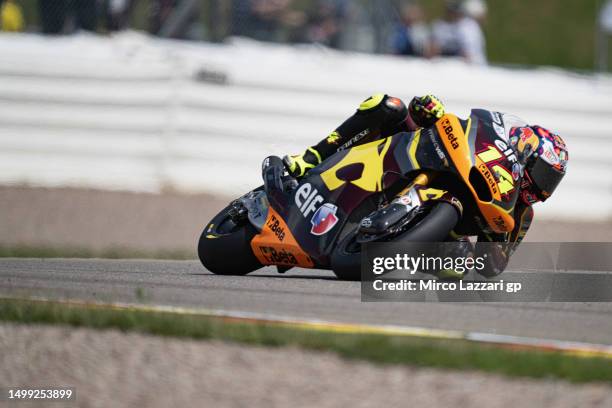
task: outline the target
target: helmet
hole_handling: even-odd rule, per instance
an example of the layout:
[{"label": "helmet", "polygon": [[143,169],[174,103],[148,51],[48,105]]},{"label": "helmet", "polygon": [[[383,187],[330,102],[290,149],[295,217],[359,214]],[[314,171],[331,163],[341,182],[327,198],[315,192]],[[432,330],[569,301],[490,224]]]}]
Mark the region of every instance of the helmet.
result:
[{"label": "helmet", "polygon": [[519,160],[524,166],[524,181],[525,199],[530,202],[543,201],[550,197],[566,173],[567,164],[569,157],[566,145],[561,137],[540,126],[531,126],[527,127],[515,127],[510,130],[510,141],[518,153]]}]

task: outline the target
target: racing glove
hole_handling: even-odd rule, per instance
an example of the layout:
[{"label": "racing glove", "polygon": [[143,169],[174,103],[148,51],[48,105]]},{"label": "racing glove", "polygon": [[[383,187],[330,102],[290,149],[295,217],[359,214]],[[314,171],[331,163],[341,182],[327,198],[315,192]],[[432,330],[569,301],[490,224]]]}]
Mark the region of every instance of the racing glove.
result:
[{"label": "racing glove", "polygon": [[[460,236],[451,244],[445,248],[444,257],[459,258],[474,258],[474,246],[471,242],[468,237],[462,237]],[[472,270],[465,267],[457,267],[455,268],[447,269],[441,268],[436,274],[440,280],[460,280]],[[451,236],[456,235],[452,230],[451,232]]]},{"label": "racing glove", "polygon": [[310,146],[303,154],[290,156],[287,155],[283,157],[283,162],[288,171],[293,177],[300,178],[304,176],[309,170],[321,163],[321,156],[317,150]]},{"label": "racing glove", "polygon": [[409,104],[409,112],[412,119],[419,127],[430,127],[445,114],[445,108],[442,102],[436,97],[432,95],[426,95],[421,97],[414,97]]}]

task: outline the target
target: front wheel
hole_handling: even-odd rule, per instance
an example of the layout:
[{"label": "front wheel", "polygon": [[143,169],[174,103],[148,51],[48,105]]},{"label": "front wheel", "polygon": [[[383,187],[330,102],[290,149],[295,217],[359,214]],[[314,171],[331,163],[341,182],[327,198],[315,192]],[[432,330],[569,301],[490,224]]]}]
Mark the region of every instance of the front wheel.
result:
[{"label": "front wheel", "polygon": [[201,234],[198,245],[198,255],[201,262],[204,267],[215,274],[224,275],[245,275],[260,268],[261,264],[253,254],[250,243],[257,231],[247,220],[237,225],[229,216],[230,205],[213,218]]},{"label": "front wheel", "polygon": [[[459,220],[459,215],[456,209],[450,204],[441,200],[435,204],[415,223],[406,231],[390,240],[389,242],[440,242],[447,238],[451,230],[455,227]],[[361,278],[361,246],[356,240],[359,228],[357,227],[347,235],[338,243],[332,254],[331,261],[332,268],[337,277],[342,280],[359,281]]]}]

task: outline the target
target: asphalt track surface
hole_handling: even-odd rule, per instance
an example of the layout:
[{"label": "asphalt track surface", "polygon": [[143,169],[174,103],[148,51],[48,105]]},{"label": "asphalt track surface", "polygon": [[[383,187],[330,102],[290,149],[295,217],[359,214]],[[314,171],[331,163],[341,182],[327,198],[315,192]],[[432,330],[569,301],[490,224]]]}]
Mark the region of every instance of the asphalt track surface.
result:
[{"label": "asphalt track surface", "polygon": [[434,303],[430,302],[378,303],[362,303],[359,282],[339,282],[330,271],[294,269],[281,276],[271,267],[243,277],[218,276],[206,271],[197,261],[106,260],[56,259],[0,259],[0,297],[37,297],[107,302],[144,303],[151,305],[178,306],[236,312],[247,312],[262,315],[347,323],[391,325],[477,332],[612,345],[612,303]]}]

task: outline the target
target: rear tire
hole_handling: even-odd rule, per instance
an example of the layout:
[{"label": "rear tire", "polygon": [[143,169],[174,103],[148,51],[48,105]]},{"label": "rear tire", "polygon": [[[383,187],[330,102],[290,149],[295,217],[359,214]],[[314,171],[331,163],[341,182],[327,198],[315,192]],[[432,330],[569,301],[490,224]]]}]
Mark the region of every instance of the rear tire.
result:
[{"label": "rear tire", "polygon": [[224,275],[245,275],[262,267],[261,264],[253,254],[250,243],[257,231],[246,219],[243,225],[235,225],[228,214],[228,210],[232,207],[228,206],[213,218],[201,234],[198,245],[198,255],[201,262],[204,267],[215,274]]},{"label": "rear tire", "polygon": [[[459,220],[459,215],[456,209],[450,204],[442,201],[435,204],[427,215],[420,221],[413,226],[409,230],[390,241],[394,243],[403,242],[440,242],[447,238],[451,230],[455,227]],[[340,241],[332,254],[331,261],[332,268],[337,277],[342,280],[355,281],[361,281],[361,245],[355,242],[358,230],[358,226]]]}]

